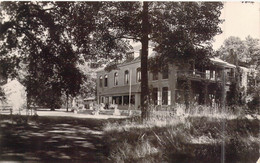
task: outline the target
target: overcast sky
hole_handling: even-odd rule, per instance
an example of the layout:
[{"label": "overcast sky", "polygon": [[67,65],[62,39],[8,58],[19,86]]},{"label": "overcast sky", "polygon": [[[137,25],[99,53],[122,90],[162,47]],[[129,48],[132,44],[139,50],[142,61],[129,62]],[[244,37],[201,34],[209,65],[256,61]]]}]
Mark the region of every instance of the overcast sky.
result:
[{"label": "overcast sky", "polygon": [[217,49],[222,45],[224,40],[230,36],[236,36],[241,38],[242,39],[249,35],[253,37],[254,38],[259,38],[260,40],[260,2],[256,2],[252,4],[251,3],[233,2],[225,2],[224,5],[221,16],[222,19],[225,19],[225,21],[221,26],[223,32],[222,34],[215,37],[215,41],[213,44],[213,49]]}]

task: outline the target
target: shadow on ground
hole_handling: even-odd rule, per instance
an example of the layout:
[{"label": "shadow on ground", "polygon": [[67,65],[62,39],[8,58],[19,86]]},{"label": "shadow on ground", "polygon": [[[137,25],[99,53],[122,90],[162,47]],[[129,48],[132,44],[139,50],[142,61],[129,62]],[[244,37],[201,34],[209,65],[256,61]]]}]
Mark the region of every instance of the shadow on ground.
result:
[{"label": "shadow on ground", "polygon": [[56,160],[59,161],[69,161],[100,162],[104,159],[104,153],[106,153],[106,149],[103,145],[102,134],[102,126],[105,120],[86,119],[81,119],[65,117],[34,117],[27,121],[25,117],[18,116],[11,118],[8,116],[0,115],[0,160],[5,161],[42,161],[47,162]]}]

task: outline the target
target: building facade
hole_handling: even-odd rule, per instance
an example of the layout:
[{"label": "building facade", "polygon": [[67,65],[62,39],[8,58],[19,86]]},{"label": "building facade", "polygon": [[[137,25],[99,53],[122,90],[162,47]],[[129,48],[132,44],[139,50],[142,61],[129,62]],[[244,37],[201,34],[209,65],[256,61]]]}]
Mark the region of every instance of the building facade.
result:
[{"label": "building facade", "polygon": [[[230,82],[234,75],[236,66],[232,64],[223,61],[217,58],[210,58],[211,65],[206,68],[192,62],[188,62],[189,66],[181,66],[175,63],[168,65],[168,69],[160,73],[156,73],[148,72],[148,79],[151,103],[155,105],[166,106],[173,105],[177,103],[186,103],[184,102],[203,104],[220,104],[225,97],[229,90]],[[141,83],[141,68],[140,56],[130,61],[118,65],[118,69],[109,72],[102,70],[97,72],[97,102],[107,104],[118,104],[120,108],[125,109],[131,107],[136,109],[140,107]]]}]

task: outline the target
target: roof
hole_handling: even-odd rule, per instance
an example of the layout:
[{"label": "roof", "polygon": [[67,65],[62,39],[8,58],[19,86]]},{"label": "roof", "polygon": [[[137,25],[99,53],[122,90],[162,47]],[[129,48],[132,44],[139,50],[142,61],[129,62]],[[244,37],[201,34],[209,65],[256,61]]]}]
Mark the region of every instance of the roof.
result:
[{"label": "roof", "polygon": [[[213,57],[215,58],[210,58],[210,61],[214,64],[220,66],[222,66],[226,68],[235,68],[236,66],[220,59],[221,58]],[[130,61],[126,61],[120,64],[118,64],[118,67],[126,66],[134,63],[140,62],[141,60],[140,56],[138,57],[137,57]],[[152,58],[156,56],[158,54],[154,52],[152,52],[148,57],[148,58]],[[104,71],[104,68],[99,70],[96,72],[100,72]]]},{"label": "roof", "polygon": [[214,57],[215,58],[210,58],[210,61],[214,62],[212,63],[215,64],[228,68],[235,68],[236,66],[227,62],[224,61],[218,58]]},{"label": "roof", "polygon": [[249,72],[250,70],[251,69],[241,66],[238,67],[240,68],[244,71]]},{"label": "roof", "polygon": [[[126,86],[114,87],[109,89],[102,92],[101,95],[111,95],[124,94],[128,94],[130,89],[130,86],[128,85]],[[140,93],[141,91],[141,89],[140,84],[135,84],[137,85],[132,85],[131,88],[131,93]]]}]

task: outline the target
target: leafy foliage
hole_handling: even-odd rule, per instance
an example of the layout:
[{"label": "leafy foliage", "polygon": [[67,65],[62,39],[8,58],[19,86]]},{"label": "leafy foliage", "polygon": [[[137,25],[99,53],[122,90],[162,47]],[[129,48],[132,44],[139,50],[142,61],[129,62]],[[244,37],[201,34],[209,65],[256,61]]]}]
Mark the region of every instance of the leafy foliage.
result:
[{"label": "leafy foliage", "polygon": [[[242,40],[238,37],[231,36],[225,40],[223,45],[221,46],[217,52],[217,56],[221,57],[220,58],[232,63],[236,64],[235,61],[235,60],[237,56],[238,64],[241,65],[249,67],[251,66],[255,67],[259,67],[260,63],[259,64],[260,58],[260,48],[259,39],[252,38],[251,36],[248,36],[244,39],[246,40]],[[233,52],[233,57],[231,54],[231,49]]]},{"label": "leafy foliage", "polygon": [[[231,36],[224,41],[224,43],[217,52],[217,56],[218,56],[227,61],[231,63],[241,65],[249,68],[248,81],[249,81],[247,91],[247,98],[248,106],[250,110],[256,112],[259,107],[259,74],[260,66],[259,68],[260,62],[260,48],[259,39],[252,38],[251,36],[247,36],[244,41],[237,37]],[[241,96],[241,91],[243,91],[239,87],[236,81],[234,81],[230,88],[231,89],[230,93],[227,97],[230,104],[233,105],[237,104],[241,104],[241,99],[243,99]]]},{"label": "leafy foliage", "polygon": [[[122,50],[125,45],[124,41],[114,41],[107,27],[103,23],[101,15],[102,3],[94,2],[89,3],[75,2],[1,2],[1,21],[1,52],[2,56],[14,56],[17,60],[22,61],[23,69],[26,73],[20,79],[27,89],[27,95],[29,103],[34,103],[38,105],[51,106],[57,102],[57,105],[63,92],[68,95],[75,96],[80,92],[80,87],[83,82],[83,73],[79,70],[78,65],[84,63],[85,60],[104,63],[106,59],[115,57],[114,55],[108,55]],[[12,63],[13,67],[21,69],[20,65]],[[116,57],[121,56],[117,53]]]},{"label": "leafy foliage", "polygon": [[[159,14],[155,17],[157,20],[157,24],[154,25],[154,32],[152,36],[152,41],[156,43],[155,49],[159,54],[161,58],[161,63],[169,62],[182,61],[186,61],[190,59],[194,59],[195,61],[199,61],[203,58],[207,60],[212,50],[211,45],[212,38],[217,34],[221,33],[221,29],[217,26],[222,22],[219,18],[222,7],[222,3],[214,3],[186,2],[170,3],[166,2],[164,3],[160,3],[164,8],[164,10],[154,10]],[[164,20],[161,23],[160,20]]]}]

